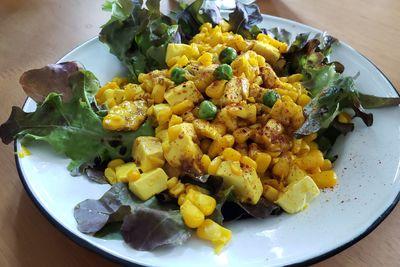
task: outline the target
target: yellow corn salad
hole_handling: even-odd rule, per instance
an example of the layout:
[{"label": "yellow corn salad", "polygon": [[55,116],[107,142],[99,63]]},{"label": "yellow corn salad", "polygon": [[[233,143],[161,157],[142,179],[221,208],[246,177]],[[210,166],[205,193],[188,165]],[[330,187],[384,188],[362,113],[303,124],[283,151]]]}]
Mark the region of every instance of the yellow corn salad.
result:
[{"label": "yellow corn salad", "polygon": [[[223,188],[233,187],[233,194],[243,203],[256,204],[262,197],[275,203],[289,213],[296,213],[306,208],[309,202],[319,194],[319,189],[335,186],[337,178],[330,161],[325,158],[315,142],[317,133],[298,139],[294,138],[292,133],[304,123],[303,108],[311,99],[302,84],[302,74],[297,74],[286,77],[278,77],[273,70],[280,63],[281,53],[287,52],[287,45],[264,34],[259,34],[255,40],[245,40],[242,36],[229,31],[229,25],[223,23],[214,27],[206,22],[189,44],[169,44],[165,58],[168,69],[139,74],[139,84],[128,83],[128,79],[117,77],[99,89],[96,95],[97,103],[107,106],[108,112],[103,121],[103,128],[114,131],[135,131],[147,117],[155,122],[155,137],[138,137],[133,146],[132,162],[125,162],[120,159],[112,159],[104,173],[110,184],[121,182],[129,183],[130,190],[141,199],[145,200],[165,190],[177,200],[184,223],[191,228],[197,229],[198,237],[213,242],[217,254],[231,238],[232,232],[208,218],[215,211],[216,201],[204,188],[181,182],[179,176],[188,172],[195,175],[211,174],[223,177]],[[233,73],[230,79],[216,79],[215,71],[221,64],[220,52],[229,47],[235,49],[237,55],[229,65]],[[202,105],[210,105],[216,109],[213,118],[202,118]],[[266,105],[263,97],[271,89],[278,97],[271,106]],[[181,68],[184,72],[183,81],[177,84],[173,77],[175,68]],[[348,124],[351,120],[347,113],[339,114],[339,121]]]}]

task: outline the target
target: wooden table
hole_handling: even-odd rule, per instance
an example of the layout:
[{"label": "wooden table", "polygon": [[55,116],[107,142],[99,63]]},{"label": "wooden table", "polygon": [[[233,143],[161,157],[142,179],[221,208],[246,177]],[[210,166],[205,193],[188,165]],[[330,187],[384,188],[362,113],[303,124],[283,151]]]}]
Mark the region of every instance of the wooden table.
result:
[{"label": "wooden table", "polygon": [[[18,79],[23,71],[57,61],[62,56],[76,46],[99,33],[99,26],[107,20],[108,14],[101,11],[101,1],[89,0],[71,0],[67,1],[47,0],[1,0],[0,10],[0,122],[5,122],[13,105],[21,106],[26,97],[18,84]],[[285,1],[259,1],[262,11],[270,14],[287,18],[325,30],[349,44],[367,57],[379,67],[393,83],[396,88],[400,88],[399,68],[400,64],[400,0],[344,0],[340,1],[324,0],[287,0]],[[115,266],[115,264],[100,256],[77,245],[51,225],[40,213],[31,201],[21,185],[15,166],[12,145],[6,146],[0,144],[0,176],[2,180],[0,188],[0,266]],[[398,206],[392,213],[375,231],[353,246],[337,255],[318,264],[320,266],[400,266],[400,229],[397,223],[400,219],[400,210]],[[164,3],[164,7],[168,9],[168,3]]]}]

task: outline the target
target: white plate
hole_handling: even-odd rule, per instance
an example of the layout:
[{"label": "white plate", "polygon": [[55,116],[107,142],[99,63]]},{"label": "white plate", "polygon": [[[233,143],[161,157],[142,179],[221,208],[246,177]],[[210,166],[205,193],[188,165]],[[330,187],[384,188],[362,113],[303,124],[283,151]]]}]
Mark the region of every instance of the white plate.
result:
[{"label": "white plate", "polygon": [[[92,183],[84,177],[71,177],[66,168],[69,160],[57,154],[48,146],[38,144],[30,148],[34,155],[21,159],[15,158],[24,187],[42,212],[58,228],[78,243],[110,258],[125,264],[134,263],[149,266],[258,266],[262,265],[275,266],[288,265],[297,263],[310,264],[335,254],[367,235],[389,214],[399,200],[400,184],[400,107],[372,110],[374,114],[374,125],[368,128],[357,118],[355,131],[338,140],[335,150],[339,157],[335,164],[335,169],[339,177],[339,184],[335,189],[324,192],[303,212],[295,215],[283,215],[263,220],[254,219],[232,223],[227,226],[233,231],[233,239],[220,255],[215,255],[210,245],[193,237],[185,246],[161,249],[154,252],[144,252],[136,251],[120,241],[113,241],[98,239],[78,232],[72,210],[76,204],[88,198],[98,199],[110,186]],[[395,89],[380,71],[364,57],[347,45],[342,43],[332,54],[332,60],[340,60],[346,67],[346,74],[353,75],[360,71],[360,75],[356,82],[363,92],[384,96],[397,96]],[[64,57],[60,61],[77,60],[97,76],[102,84],[124,71],[117,59],[108,52],[108,48],[95,38],[78,47]],[[261,27],[281,26],[293,33],[307,32],[318,33],[316,29],[291,21],[275,17],[265,16]],[[24,110],[31,111],[35,109],[35,103],[29,98],[24,105]],[[16,148],[21,145],[16,141]]]}]

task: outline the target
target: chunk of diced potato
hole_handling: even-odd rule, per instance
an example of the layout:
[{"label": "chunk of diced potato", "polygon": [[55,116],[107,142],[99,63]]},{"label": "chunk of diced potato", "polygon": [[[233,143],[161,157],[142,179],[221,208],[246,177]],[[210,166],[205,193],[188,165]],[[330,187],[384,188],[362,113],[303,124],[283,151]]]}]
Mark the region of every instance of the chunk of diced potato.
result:
[{"label": "chunk of diced potato", "polygon": [[203,96],[202,95],[197,89],[193,81],[188,81],[169,89],[165,92],[164,97],[166,101],[167,101],[169,105],[173,106],[184,101],[185,100],[189,100],[193,102],[195,104],[203,100]]},{"label": "chunk of diced potato", "polygon": [[223,95],[220,97],[219,102],[222,106],[225,106],[231,104],[238,103],[243,100],[247,99],[249,95],[249,83],[247,79],[243,78],[233,77],[230,81],[226,83]]},{"label": "chunk of diced potato", "polygon": [[256,204],[259,200],[261,196],[263,189],[262,184],[257,174],[255,169],[251,168],[244,168],[241,175],[238,175],[234,169],[240,168],[240,163],[237,161],[223,161],[219,166],[216,175],[223,177],[224,187],[234,186],[233,191],[239,201],[252,204]]},{"label": "chunk of diced potato", "polygon": [[277,200],[274,202],[284,209],[287,213],[296,213],[301,211],[306,208],[311,200],[318,196],[320,192],[317,186],[311,177],[306,176],[302,179],[292,183],[287,186],[285,192],[281,193]]},{"label": "chunk of diced potato", "polygon": [[162,168],[158,168],[148,172],[142,173],[139,179],[135,181],[129,183],[129,188],[136,196],[142,200],[146,200],[159,193],[167,189],[167,183],[168,177]]},{"label": "chunk of diced potato", "polygon": [[161,143],[159,139],[155,137],[146,136],[143,136],[136,138],[133,147],[133,157],[143,171],[146,172],[156,168],[164,166],[165,161],[164,157]]},{"label": "chunk of diced potato", "polygon": [[164,142],[162,146],[165,158],[169,164],[173,167],[178,168],[185,166],[185,168],[194,168],[196,169],[200,167],[200,160],[202,156],[202,152],[199,146],[195,141],[197,140],[197,136],[193,126],[191,123],[183,123],[171,126],[168,130],[169,142]]}]

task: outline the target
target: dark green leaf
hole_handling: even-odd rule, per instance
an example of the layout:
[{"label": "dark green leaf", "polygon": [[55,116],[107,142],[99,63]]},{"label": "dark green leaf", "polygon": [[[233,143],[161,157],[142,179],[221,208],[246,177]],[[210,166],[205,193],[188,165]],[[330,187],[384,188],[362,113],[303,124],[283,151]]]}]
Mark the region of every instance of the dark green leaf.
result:
[{"label": "dark green leaf", "polygon": [[[112,23],[114,21],[122,21],[129,17],[133,9],[133,4],[131,0],[106,0],[101,8],[105,11],[111,12],[111,19],[106,23],[108,24]],[[104,24],[103,27],[105,26]]]},{"label": "dark green leaf", "polygon": [[[173,42],[179,42],[178,25],[173,25],[173,21],[168,17],[160,13],[159,9],[160,5],[159,1],[154,0],[150,0],[145,2],[145,8],[142,8],[142,1],[134,1],[130,10],[129,15],[120,20],[116,20],[111,17],[110,21],[104,25],[100,33],[100,40],[108,45],[111,53],[115,55],[128,69],[131,79],[136,83],[140,73],[147,72],[156,69],[166,68],[165,59],[167,44]],[[129,11],[125,7],[124,12]]]},{"label": "dark green leaf", "polygon": [[204,0],[196,0],[191,4],[183,10],[176,15],[177,22],[180,28],[181,35],[185,43],[192,39],[192,37],[198,33],[201,25],[207,22],[211,23],[214,26],[218,24],[222,19],[220,12],[214,1]]},{"label": "dark green leaf", "polygon": [[144,208],[138,208],[131,214],[127,215],[124,219],[121,231],[124,240],[135,249],[143,251],[151,251],[158,247],[169,245],[180,245],[187,241],[191,235],[191,231],[184,225],[179,211],[172,211],[168,212],[154,209]]}]

